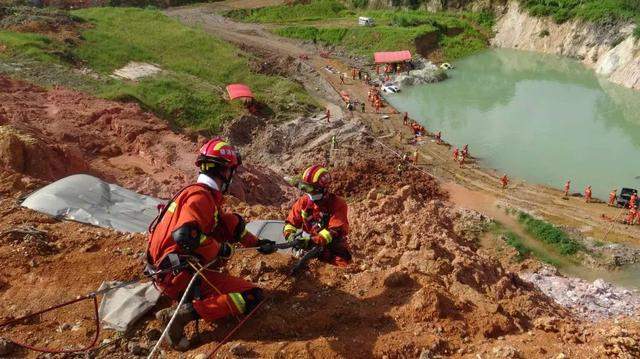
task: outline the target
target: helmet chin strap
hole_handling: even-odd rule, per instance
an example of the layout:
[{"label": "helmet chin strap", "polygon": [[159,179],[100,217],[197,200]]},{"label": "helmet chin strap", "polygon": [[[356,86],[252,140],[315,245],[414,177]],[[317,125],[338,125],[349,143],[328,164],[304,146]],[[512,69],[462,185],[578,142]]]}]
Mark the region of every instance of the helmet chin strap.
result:
[{"label": "helmet chin strap", "polygon": [[230,179],[228,180],[224,180],[222,183],[221,188],[221,192],[226,194],[230,186],[233,181],[234,180]]}]

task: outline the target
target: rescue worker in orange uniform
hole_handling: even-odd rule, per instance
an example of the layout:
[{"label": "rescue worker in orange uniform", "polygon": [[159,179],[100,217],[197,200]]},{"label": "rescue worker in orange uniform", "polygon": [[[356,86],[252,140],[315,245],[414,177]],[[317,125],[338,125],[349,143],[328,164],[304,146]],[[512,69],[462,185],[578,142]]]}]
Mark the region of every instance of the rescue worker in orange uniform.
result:
[{"label": "rescue worker in orange uniform", "polygon": [[564,191],[564,196],[567,197],[569,196],[570,186],[571,181],[569,180],[567,180],[566,184],[565,182]]},{"label": "rescue worker in orange uniform", "polygon": [[457,161],[458,160],[459,150],[457,147],[454,147],[453,153],[453,157],[454,161]]},{"label": "rescue worker in orange uniform", "polygon": [[330,109],[328,108],[326,108],[325,117],[327,121],[327,123],[330,123]]},{"label": "rescue worker in orange uniform", "polygon": [[610,193],[609,198],[608,205],[611,206],[615,206],[617,198],[617,189],[613,189]]},{"label": "rescue worker in orange uniform", "polygon": [[[178,192],[149,227],[150,236],[148,242],[147,257],[148,271],[174,269],[169,272],[157,275],[153,282],[164,294],[177,301],[181,299],[195,271],[191,266],[199,267],[220,259],[228,259],[234,252],[232,244],[238,243],[245,247],[258,247],[259,253],[268,254],[275,252],[275,242],[268,240],[259,240],[245,228],[245,221],[240,215],[222,212],[223,195],[227,190],[237,168],[241,164],[240,156],[235,148],[218,137],[203,145],[195,162],[200,171],[197,182]],[[168,332],[168,341],[173,348],[181,351],[189,349],[190,343],[184,336],[184,328],[189,322],[200,318],[211,321],[231,315],[248,314],[263,298],[262,290],[247,281],[210,270],[204,270],[196,280],[195,284],[187,295],[187,302],[179,308],[172,326]],[[167,322],[175,310],[168,308],[157,313],[157,318]]]},{"label": "rescue worker in orange uniform", "polygon": [[635,207],[631,207],[629,210],[625,223],[629,225],[633,225],[635,223],[635,219],[637,216],[637,211]]},{"label": "rescue worker in orange uniform", "polygon": [[633,193],[630,198],[629,203],[629,208],[634,208],[636,207],[637,195],[636,193]]},{"label": "rescue worker in orange uniform", "polygon": [[509,180],[506,174],[505,174],[501,177],[500,181],[503,189],[507,187],[509,182]]},{"label": "rescue worker in orange uniform", "polygon": [[323,247],[318,259],[324,262],[343,267],[351,263],[352,258],[347,240],[349,229],[347,204],[342,198],[327,191],[331,181],[330,175],[327,169],[318,165],[314,165],[306,169],[303,174],[299,186],[306,193],[295,202],[286,220],[284,231],[285,238],[289,241],[293,240],[297,232],[304,231],[312,237],[302,244],[304,248],[313,245]]},{"label": "rescue worker in orange uniform", "polygon": [[469,155],[468,146],[468,144],[466,144],[463,146],[462,153],[464,157],[467,157]]},{"label": "rescue worker in orange uniform", "polygon": [[592,191],[591,186],[587,186],[585,189],[585,202],[589,204],[592,198]]},{"label": "rescue worker in orange uniform", "polygon": [[403,117],[403,123],[404,125],[408,125],[408,113],[406,112],[404,112]]}]

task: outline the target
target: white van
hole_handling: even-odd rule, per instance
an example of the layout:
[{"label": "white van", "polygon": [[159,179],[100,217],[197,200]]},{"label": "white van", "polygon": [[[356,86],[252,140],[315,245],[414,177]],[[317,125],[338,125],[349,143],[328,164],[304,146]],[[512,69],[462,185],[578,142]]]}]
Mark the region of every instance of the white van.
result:
[{"label": "white van", "polygon": [[375,24],[374,20],[372,18],[368,17],[360,17],[359,16],[358,21],[359,26],[374,26]]}]

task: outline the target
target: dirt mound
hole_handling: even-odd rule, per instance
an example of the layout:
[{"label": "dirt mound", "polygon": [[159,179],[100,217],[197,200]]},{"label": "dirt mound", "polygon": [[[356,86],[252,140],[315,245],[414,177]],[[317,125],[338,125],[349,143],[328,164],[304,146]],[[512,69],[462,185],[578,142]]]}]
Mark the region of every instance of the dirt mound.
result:
[{"label": "dirt mound", "polygon": [[332,171],[333,189],[337,194],[344,196],[355,196],[369,194],[374,200],[376,195],[394,192],[399,187],[409,186],[414,194],[422,200],[437,198],[444,198],[444,194],[434,179],[415,169],[411,169],[405,170],[401,173],[397,172],[397,159],[381,158],[378,156],[379,159],[371,158],[367,161],[359,161],[348,166],[341,166],[336,168]]},{"label": "dirt mound", "polygon": [[64,11],[52,8],[40,8],[32,6],[26,6],[18,4],[0,4],[0,28],[16,32],[37,33],[42,34],[61,41],[70,42],[76,42],[80,37],[80,28],[84,25],[80,19]]},{"label": "dirt mound", "polygon": [[[90,173],[103,179],[143,193],[168,199],[176,191],[191,182],[197,173],[193,164],[198,147],[207,139],[198,135],[189,136],[172,131],[165,122],[149,113],[143,112],[137,104],[121,103],[94,98],[68,89],[58,88],[48,91],[38,87],[4,77],[0,78],[0,167],[41,179],[49,182],[74,173]],[[280,203],[279,197],[284,196],[286,184],[264,168],[247,166],[241,171],[234,194],[250,203],[273,204],[274,198]],[[242,186],[243,178],[251,185]]]}]

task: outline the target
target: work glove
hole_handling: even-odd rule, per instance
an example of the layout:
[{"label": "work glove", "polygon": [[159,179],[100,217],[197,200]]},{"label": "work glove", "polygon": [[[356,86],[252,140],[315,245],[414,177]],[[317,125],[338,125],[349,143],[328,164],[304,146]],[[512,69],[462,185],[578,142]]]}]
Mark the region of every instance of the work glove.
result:
[{"label": "work glove", "polygon": [[223,242],[220,246],[220,248],[218,252],[218,257],[222,258],[223,259],[228,259],[232,256],[234,252],[234,248],[228,243],[227,242]]},{"label": "work glove", "polygon": [[263,239],[261,239],[257,241],[258,247],[257,251],[262,254],[268,255],[273,253],[277,251],[276,242],[271,240]]},{"label": "work glove", "polygon": [[297,250],[306,249],[310,247],[310,240],[307,236],[307,238],[300,236],[298,237],[293,239],[293,248]]}]

